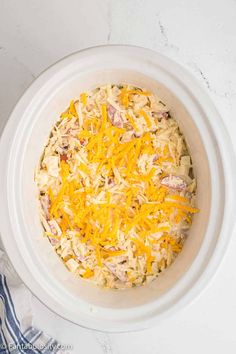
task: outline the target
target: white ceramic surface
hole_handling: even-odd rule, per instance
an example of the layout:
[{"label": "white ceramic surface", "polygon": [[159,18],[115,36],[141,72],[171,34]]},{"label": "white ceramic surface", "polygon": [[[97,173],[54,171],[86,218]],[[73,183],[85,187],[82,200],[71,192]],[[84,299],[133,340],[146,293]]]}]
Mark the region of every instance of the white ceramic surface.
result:
[{"label": "white ceramic surface", "polygon": [[[70,0],[70,7],[66,0],[20,0],[0,0],[0,25],[0,130],[1,130],[17,100],[28,86],[40,72],[59,59],[75,51],[99,44],[133,44],[150,48],[167,55],[184,66],[199,82],[211,97],[234,143],[236,133],[236,72],[235,68],[236,50],[236,0],[217,1],[213,0],[127,0],[123,1],[107,0]],[[63,343],[73,344],[73,353],[120,354],[178,354],[196,354],[208,352],[234,354],[236,350],[235,329],[236,305],[236,260],[235,255],[236,237],[233,237],[222,263],[216,275],[202,294],[189,306],[170,317],[157,326],[141,332],[113,334],[104,334],[84,329],[63,319],[51,311],[32,295],[32,305],[34,326],[43,329]]]},{"label": "white ceramic surface", "polygon": [[[85,327],[108,331],[122,331],[146,328],[158,322],[164,317],[193,299],[210,279],[221,259],[235,222],[229,214],[232,207],[234,193],[233,180],[235,176],[235,163],[231,146],[218,114],[207,95],[184,69],[162,55],[138,47],[118,46],[91,48],[70,56],[45,71],[30,87],[19,101],[10,118],[1,140],[0,149],[6,152],[1,155],[0,162],[1,170],[7,171],[1,177],[1,205],[9,205],[1,215],[1,224],[2,240],[12,262],[21,277],[34,294],[50,308],[63,317]],[[190,234],[183,251],[174,264],[154,282],[146,286],[117,292],[102,290],[80,279],[75,279],[65,268],[54,253],[48,241],[43,237],[37,210],[36,189],[33,180],[34,172],[51,127],[61,111],[63,111],[71,98],[76,98],[81,91],[110,82],[124,82],[147,88],[156,93],[171,107],[171,111],[178,121],[188,143],[193,159],[198,185],[198,205],[201,211],[195,218]]]}]

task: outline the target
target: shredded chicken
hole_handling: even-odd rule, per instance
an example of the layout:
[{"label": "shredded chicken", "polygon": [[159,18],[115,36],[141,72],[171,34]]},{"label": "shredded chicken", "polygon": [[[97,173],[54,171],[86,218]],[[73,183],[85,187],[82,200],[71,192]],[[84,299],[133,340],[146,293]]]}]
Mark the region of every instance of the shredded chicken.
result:
[{"label": "shredded chicken", "polygon": [[193,172],[192,163],[184,138],[179,129],[177,122],[171,115],[167,106],[155,95],[145,90],[128,85],[108,85],[81,94],[78,100],[71,102],[68,109],[62,114],[52,129],[36,173],[36,181],[39,192],[40,216],[45,233],[55,250],[70,271],[103,287],[114,288],[124,288],[141,285],[154,279],[172,263],[181,250],[192,221],[192,215],[199,211],[195,207],[196,183]]}]

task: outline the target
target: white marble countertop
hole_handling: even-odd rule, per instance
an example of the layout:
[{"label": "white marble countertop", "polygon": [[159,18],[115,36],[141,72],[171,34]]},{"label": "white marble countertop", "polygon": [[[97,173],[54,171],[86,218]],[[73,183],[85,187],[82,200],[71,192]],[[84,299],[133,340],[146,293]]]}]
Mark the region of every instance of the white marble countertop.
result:
[{"label": "white marble countertop", "polygon": [[[69,0],[0,0],[0,130],[18,98],[39,73],[57,60],[70,53],[94,45],[113,43],[132,44],[151,48],[167,55],[188,68],[190,72],[198,78],[206,88],[219,110],[233,140],[236,135],[236,0],[230,0]],[[43,329],[60,341],[74,346],[73,353],[135,354],[174,354],[178,353],[195,354],[211,352],[215,354],[227,353],[232,354],[236,353],[236,335],[235,331],[236,305],[236,240],[233,236],[229,249],[217,274],[209,286],[195,302],[157,327],[141,332],[122,334],[103,334],[80,328],[56,316],[35,299],[33,303],[35,316],[34,325]]]}]

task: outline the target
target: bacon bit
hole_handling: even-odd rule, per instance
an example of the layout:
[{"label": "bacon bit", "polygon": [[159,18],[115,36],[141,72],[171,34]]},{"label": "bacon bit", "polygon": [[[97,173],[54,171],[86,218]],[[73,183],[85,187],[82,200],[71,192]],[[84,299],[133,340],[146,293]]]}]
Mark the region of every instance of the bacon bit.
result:
[{"label": "bacon bit", "polygon": [[64,161],[67,162],[68,156],[67,158],[67,154],[63,154],[65,153],[61,154],[60,155],[60,161]]},{"label": "bacon bit", "polygon": [[108,180],[108,185],[110,186],[114,186],[115,182],[114,184],[114,179],[113,179],[109,177]]},{"label": "bacon bit", "polygon": [[187,183],[181,178],[177,176],[170,175],[168,176],[163,178],[161,182],[161,184],[171,189],[172,189],[180,191],[184,190],[187,186]]},{"label": "bacon bit", "polygon": [[79,139],[81,146],[85,146],[86,145],[86,141],[83,139]]}]

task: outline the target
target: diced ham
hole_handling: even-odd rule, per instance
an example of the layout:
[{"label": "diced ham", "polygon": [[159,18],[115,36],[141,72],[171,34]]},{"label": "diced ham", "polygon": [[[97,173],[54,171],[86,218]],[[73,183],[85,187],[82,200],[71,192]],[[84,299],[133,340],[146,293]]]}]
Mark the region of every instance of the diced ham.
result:
[{"label": "diced ham", "polygon": [[113,246],[105,248],[110,251],[116,251],[118,249],[116,247]]},{"label": "diced ham", "polygon": [[46,216],[46,220],[49,220],[50,217],[49,213],[50,201],[48,195],[44,195],[40,197],[40,202],[45,215]]},{"label": "diced ham", "polygon": [[52,237],[48,236],[48,238],[50,242],[52,245],[53,246],[57,246],[58,245],[60,241]]},{"label": "diced ham", "polygon": [[164,177],[161,182],[162,185],[168,187],[168,188],[180,191],[184,190],[187,186],[187,184],[182,178],[177,176],[170,175],[165,177]]},{"label": "diced ham", "polygon": [[163,119],[167,119],[169,115],[168,116],[168,112],[162,111],[155,111],[157,112],[152,112],[152,115],[153,117],[158,119],[158,121],[161,121]]},{"label": "diced ham", "polygon": [[87,259],[86,258],[80,255],[80,256],[75,257],[81,262],[83,262]]},{"label": "diced ham", "polygon": [[76,248],[76,246],[73,250],[73,252],[77,260],[81,262],[83,262],[89,257],[84,257]]},{"label": "diced ham", "polygon": [[108,113],[109,119],[110,119],[112,124],[117,127],[119,128],[123,128],[123,122],[120,112],[117,111],[113,106],[109,104],[108,107],[107,111]]},{"label": "diced ham", "polygon": [[106,265],[107,267],[113,275],[115,275],[120,281],[125,282],[127,281],[127,279],[124,267],[120,266],[122,265],[112,264],[114,263],[108,263],[107,261]]},{"label": "diced ham", "polygon": [[153,157],[153,162],[157,161],[158,159],[158,154],[154,154]]},{"label": "diced ham", "polygon": [[62,233],[62,232],[58,224],[55,220],[50,220],[49,222],[48,220],[49,227],[50,225],[51,232],[55,235],[56,235],[60,236]]},{"label": "diced ham", "polygon": [[108,106],[108,110],[106,111],[108,111],[108,115],[111,120],[114,119],[114,116],[116,112],[116,110],[113,106],[109,104]]},{"label": "diced ham", "polygon": [[142,136],[142,132],[135,132],[134,135],[135,138],[138,138]]},{"label": "diced ham", "polygon": [[168,112],[159,111],[157,112],[156,112],[159,118],[168,118]]}]

